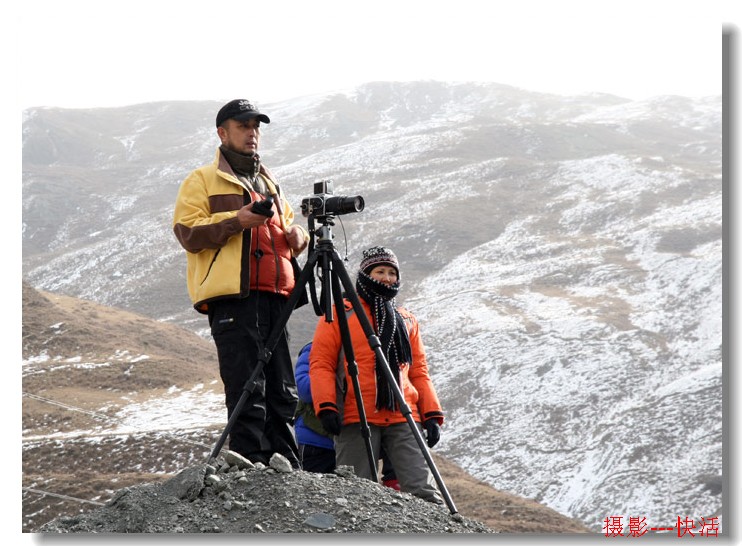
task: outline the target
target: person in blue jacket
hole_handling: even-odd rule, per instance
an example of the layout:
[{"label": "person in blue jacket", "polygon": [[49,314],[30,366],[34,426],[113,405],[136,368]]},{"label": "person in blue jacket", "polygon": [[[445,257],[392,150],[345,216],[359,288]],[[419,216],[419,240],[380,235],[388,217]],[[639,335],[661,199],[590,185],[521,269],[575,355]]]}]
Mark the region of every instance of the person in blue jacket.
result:
[{"label": "person in blue jacket", "polygon": [[[336,469],[335,449],[332,435],[326,432],[319,419],[315,415],[312,402],[309,373],[309,355],[312,344],[311,342],[301,348],[295,367],[295,376],[299,398],[294,428],[299,451],[299,456],[303,470],[311,472],[324,473],[331,473]],[[386,486],[399,490],[399,483],[390,462],[382,450],[382,483]]]},{"label": "person in blue jacket", "polygon": [[303,470],[320,473],[332,473],[336,466],[334,444],[332,436],[324,430],[321,423],[314,413],[312,402],[309,373],[309,354],[312,343],[308,343],[300,350],[295,369],[298,398],[299,398],[294,429],[299,450],[299,456]]}]

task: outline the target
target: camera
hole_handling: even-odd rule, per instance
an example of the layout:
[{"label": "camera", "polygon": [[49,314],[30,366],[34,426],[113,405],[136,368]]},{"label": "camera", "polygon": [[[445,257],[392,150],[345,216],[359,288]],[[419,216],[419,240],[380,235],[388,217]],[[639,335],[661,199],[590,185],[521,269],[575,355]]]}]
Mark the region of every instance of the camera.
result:
[{"label": "camera", "polygon": [[269,195],[263,200],[253,202],[252,212],[258,214],[271,218],[275,212],[272,210],[273,202],[273,197]]},{"label": "camera", "polygon": [[314,195],[303,199],[301,204],[301,208],[303,216],[308,217],[320,218],[335,215],[339,215],[362,211],[365,205],[363,197],[359,196],[333,196],[333,183],[330,179],[314,183]]}]

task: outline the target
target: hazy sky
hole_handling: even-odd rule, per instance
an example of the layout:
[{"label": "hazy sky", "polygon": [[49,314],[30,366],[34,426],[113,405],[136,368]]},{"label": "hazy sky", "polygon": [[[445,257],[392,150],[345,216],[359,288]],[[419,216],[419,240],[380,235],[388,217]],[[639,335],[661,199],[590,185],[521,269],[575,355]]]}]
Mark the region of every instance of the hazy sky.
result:
[{"label": "hazy sky", "polygon": [[724,23],[739,24],[737,0],[572,0],[450,0],[255,0],[204,2],[158,0],[115,2],[79,0],[28,0],[18,5],[6,21],[17,49],[17,102],[21,109],[36,106],[55,106],[77,108],[126,105],[159,100],[227,100],[246,97],[260,104],[311,94],[350,88],[365,82],[425,80],[495,82],[533,90],[565,94],[598,91],[636,99],[663,94],[695,96],[721,93],[721,37]]}]

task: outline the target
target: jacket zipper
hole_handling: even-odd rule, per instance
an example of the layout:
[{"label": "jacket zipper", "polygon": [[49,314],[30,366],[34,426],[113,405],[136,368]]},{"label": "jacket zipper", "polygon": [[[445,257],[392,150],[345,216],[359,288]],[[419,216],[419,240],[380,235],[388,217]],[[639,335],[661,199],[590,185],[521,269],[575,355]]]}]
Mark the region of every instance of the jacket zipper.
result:
[{"label": "jacket zipper", "polygon": [[280,274],[280,263],[278,255],[276,251],[275,243],[273,233],[269,226],[267,226],[270,238],[272,251],[273,251],[275,266],[275,283],[274,290],[277,294],[279,292]]}]

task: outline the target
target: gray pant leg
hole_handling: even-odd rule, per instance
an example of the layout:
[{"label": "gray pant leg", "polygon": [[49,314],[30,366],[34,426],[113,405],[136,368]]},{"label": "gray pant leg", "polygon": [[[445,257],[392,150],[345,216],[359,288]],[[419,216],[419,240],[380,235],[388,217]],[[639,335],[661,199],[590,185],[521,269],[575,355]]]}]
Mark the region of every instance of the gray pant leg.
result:
[{"label": "gray pant leg", "polygon": [[[336,464],[341,465],[352,466],[356,475],[373,481],[373,476],[369,462],[367,447],[362,435],[359,422],[342,427],[340,435],[334,437],[336,456]],[[373,461],[378,461],[381,443],[381,432],[382,428],[369,424],[373,457]]]},{"label": "gray pant leg", "polygon": [[[381,443],[390,460],[399,481],[401,491],[410,493],[425,500],[439,504],[443,504],[443,499],[436,485],[435,479],[408,423],[402,423],[383,427]],[[415,423],[418,430],[423,431],[420,423]]]}]

